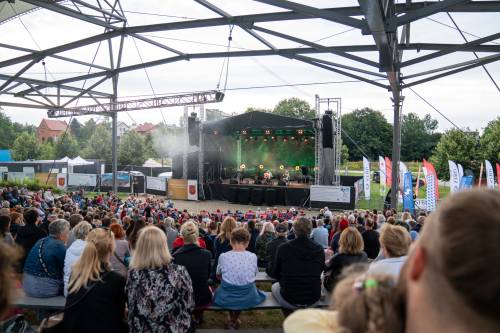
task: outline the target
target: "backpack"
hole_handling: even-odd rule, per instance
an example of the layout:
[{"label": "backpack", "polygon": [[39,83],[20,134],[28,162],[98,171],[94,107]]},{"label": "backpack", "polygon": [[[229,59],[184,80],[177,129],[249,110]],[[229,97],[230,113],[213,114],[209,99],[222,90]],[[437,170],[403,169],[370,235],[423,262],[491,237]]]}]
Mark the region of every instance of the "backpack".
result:
[{"label": "backpack", "polygon": [[35,333],[35,330],[31,328],[30,324],[25,320],[24,315],[20,314],[18,314],[4,321],[0,327],[0,333]]}]

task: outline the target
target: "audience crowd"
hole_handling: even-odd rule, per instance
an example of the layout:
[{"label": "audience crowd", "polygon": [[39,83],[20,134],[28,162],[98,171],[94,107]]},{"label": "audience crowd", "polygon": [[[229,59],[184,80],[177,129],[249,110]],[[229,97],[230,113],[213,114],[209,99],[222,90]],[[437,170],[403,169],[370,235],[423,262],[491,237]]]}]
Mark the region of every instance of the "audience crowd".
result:
[{"label": "audience crowd", "polygon": [[[12,290],[20,287],[29,297],[44,298],[62,295],[66,297],[63,325],[63,332],[193,332],[204,320],[204,310],[213,305],[228,311],[226,328],[237,329],[241,324],[240,313],[263,302],[267,296],[256,285],[257,272],[264,270],[273,281],[271,294],[283,309],[285,332],[438,332],[446,329],[455,332],[500,332],[500,285],[496,263],[500,260],[500,194],[494,191],[474,190],[450,196],[431,216],[424,213],[414,216],[408,212],[358,210],[334,213],[326,207],[311,218],[304,212],[293,208],[239,211],[203,211],[195,213],[177,209],[170,201],[155,197],[121,199],[112,193],[87,198],[82,191],[56,196],[49,191],[29,193],[24,189],[8,188],[1,192],[0,227],[0,315],[5,314],[13,297]],[[321,300],[330,300],[331,310],[315,310]],[[16,285],[16,276],[22,277]]]}]

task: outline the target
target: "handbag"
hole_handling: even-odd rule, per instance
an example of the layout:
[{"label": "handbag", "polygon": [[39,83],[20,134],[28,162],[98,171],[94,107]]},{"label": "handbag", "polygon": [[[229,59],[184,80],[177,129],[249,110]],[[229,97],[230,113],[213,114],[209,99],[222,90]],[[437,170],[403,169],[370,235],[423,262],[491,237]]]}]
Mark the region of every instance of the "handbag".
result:
[{"label": "handbag", "polygon": [[[85,293],[79,299],[69,306],[65,306],[64,310],[54,314],[48,317],[43,319],[39,327],[39,333],[59,333],[63,332],[64,312],[72,308],[78,304],[83,301],[83,300],[94,288],[98,282],[94,282],[93,284],[89,286]],[[107,273],[102,274],[101,279],[107,274],[110,272],[105,272]]]},{"label": "handbag", "polygon": [[0,329],[0,333],[35,333],[35,332],[27,321],[25,320],[24,315],[20,314],[19,314],[10,318],[1,324]]}]

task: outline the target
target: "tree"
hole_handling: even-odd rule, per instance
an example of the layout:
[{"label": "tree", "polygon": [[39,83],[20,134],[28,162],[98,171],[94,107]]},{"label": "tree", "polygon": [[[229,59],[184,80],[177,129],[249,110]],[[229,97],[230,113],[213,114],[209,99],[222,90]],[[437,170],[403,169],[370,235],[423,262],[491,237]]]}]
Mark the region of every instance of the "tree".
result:
[{"label": "tree", "polygon": [[392,125],[388,123],[382,113],[369,108],[357,109],[350,113],[342,115],[342,127],[343,131],[342,136],[343,141],[349,149],[350,160],[361,160],[364,153],[368,155],[367,157],[372,160],[378,160],[378,155],[386,156],[390,155],[392,144]]},{"label": "tree", "polygon": [[448,160],[451,160],[462,165],[466,169],[478,170],[478,149],[479,137],[477,132],[471,132],[468,128],[466,132],[456,129],[450,129],[441,136],[440,140],[435,149],[434,153],[431,158],[431,162],[433,163],[439,178],[442,179],[448,179],[449,175]]},{"label": "tree", "polygon": [[481,152],[482,158],[492,161],[500,161],[500,116],[496,120],[490,121],[485,129],[483,134],[480,140]]},{"label": "tree", "polygon": [[247,110],[246,108],[245,113],[254,112],[256,111],[261,112],[265,112],[270,113],[274,111],[271,109],[264,108],[252,107],[247,107]]},{"label": "tree", "polygon": [[120,143],[118,151],[118,162],[123,165],[135,165],[139,166],[143,164],[146,160],[144,148],[145,148],[144,140],[137,132],[133,131],[128,131],[123,137]]},{"label": "tree", "polygon": [[84,158],[93,159],[100,159],[111,163],[112,155],[112,143],[111,132],[109,128],[103,124],[99,124],[96,128],[95,131],[86,143],[86,146],[82,153]]},{"label": "tree", "polygon": [[36,138],[34,134],[23,133],[16,138],[13,144],[12,149],[12,155],[13,159],[21,161],[31,159],[37,159],[40,152],[40,148]]},{"label": "tree", "polygon": [[70,130],[72,135],[81,143],[81,131],[82,127],[81,123],[76,119],[78,118],[73,118],[70,124]]},{"label": "tree", "polygon": [[53,143],[52,140],[48,140],[46,141],[40,145],[40,149],[38,158],[44,160],[53,160],[55,157],[55,148]]},{"label": "tree", "polygon": [[158,158],[160,157],[156,150],[154,148],[153,138],[151,134],[149,133],[147,133],[144,138],[144,154],[146,159],[149,158]]},{"label": "tree", "polygon": [[58,138],[55,143],[54,148],[55,154],[55,158],[62,158],[66,157],[73,158],[79,155],[79,148],[78,143],[72,135],[68,133],[67,134]]},{"label": "tree", "polygon": [[403,115],[401,127],[401,159],[404,161],[412,161],[426,159],[430,157],[440,138],[440,134],[435,132],[439,123],[428,114],[421,118],[416,113],[409,113],[404,115]]},{"label": "tree", "polygon": [[306,119],[310,120],[315,118],[315,111],[311,107],[308,102],[295,97],[281,100],[275,107],[272,111],[272,113],[290,117],[302,119]]},{"label": "tree", "polygon": [[349,151],[348,147],[344,144],[342,144],[341,151],[341,164],[342,164],[346,163],[349,159]]},{"label": "tree", "polygon": [[79,135],[78,139],[81,144],[84,145],[87,143],[91,136],[95,133],[97,126],[96,122],[92,118],[87,121],[84,124],[79,131]]}]

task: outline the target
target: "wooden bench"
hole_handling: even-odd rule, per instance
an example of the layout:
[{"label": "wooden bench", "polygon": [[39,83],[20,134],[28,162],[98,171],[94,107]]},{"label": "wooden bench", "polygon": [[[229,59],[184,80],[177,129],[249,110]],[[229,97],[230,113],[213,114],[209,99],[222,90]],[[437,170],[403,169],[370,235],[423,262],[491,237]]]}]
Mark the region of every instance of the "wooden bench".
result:
[{"label": "wooden bench", "polygon": [[[51,310],[55,311],[64,309],[66,301],[64,297],[60,296],[48,298],[35,298],[27,296],[23,296],[14,301],[11,306],[15,308],[23,308],[32,309],[47,310]],[[266,299],[260,304],[253,308],[246,310],[260,310],[281,309],[281,307],[275,299],[270,292],[266,292]],[[209,311],[224,311],[225,309],[212,305],[205,310]],[[318,306],[319,307],[328,307],[329,303],[328,299],[324,299],[322,298]]]},{"label": "wooden bench", "polygon": [[272,283],[276,281],[276,280],[267,275],[267,273],[265,272],[261,272],[259,271],[256,276],[256,278],[255,282],[259,282]]}]

